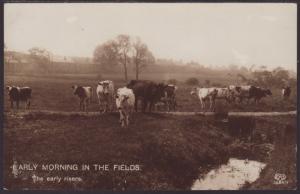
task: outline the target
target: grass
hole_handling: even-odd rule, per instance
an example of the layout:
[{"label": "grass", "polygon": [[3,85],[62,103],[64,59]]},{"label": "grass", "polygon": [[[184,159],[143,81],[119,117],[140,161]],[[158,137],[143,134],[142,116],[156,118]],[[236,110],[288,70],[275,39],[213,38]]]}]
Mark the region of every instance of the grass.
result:
[{"label": "grass", "polygon": [[[88,85],[93,87],[94,91],[92,98],[92,102],[89,106],[89,111],[97,111],[99,110],[97,97],[95,91],[98,81],[97,75],[89,74],[71,75],[73,74],[64,74],[60,75],[37,76],[19,75],[7,75],[4,77],[5,85],[17,85],[24,86],[26,85],[32,87],[33,91],[32,98],[32,109],[39,110],[73,111],[79,111],[79,102],[77,97],[73,95],[71,86],[75,84],[80,85]],[[272,88],[273,96],[262,99],[261,103],[257,105],[251,103],[249,104],[245,103],[241,104],[237,103],[228,105],[222,100],[217,100],[216,104],[216,108],[223,109],[230,111],[288,111],[296,109],[296,101],[297,97],[296,92],[296,88],[292,89],[292,95],[289,101],[283,101],[281,98],[281,89]],[[201,110],[199,100],[191,96],[190,92],[193,86],[185,85],[182,81],[178,85],[177,97],[178,111],[197,111]],[[123,87],[125,84],[120,77],[109,75],[104,75],[102,79],[110,79],[112,76],[114,83],[115,81],[116,88]],[[9,105],[7,92],[5,91],[5,97],[4,110],[9,110]],[[156,79],[151,74],[147,74],[147,79],[159,81],[159,80],[163,81],[163,77]],[[221,83],[222,79],[214,81]]]},{"label": "grass", "polygon": [[[198,176],[221,164],[226,163],[229,157],[236,157],[260,160],[268,163],[260,179],[253,184],[249,185],[245,189],[273,188],[272,182],[275,170],[288,175],[290,184],[275,187],[288,189],[294,188],[296,183],[295,154],[293,147],[292,137],[297,136],[294,131],[284,144],[277,136],[288,124],[295,127],[296,116],[269,117],[257,119],[254,133],[259,135],[251,142],[240,141],[240,139],[229,134],[225,124],[199,116],[179,116],[135,113],[133,122],[128,129],[122,129],[118,121],[118,113],[91,116],[73,115],[43,115],[43,113],[31,113],[23,118],[17,117],[19,115],[9,111],[9,104],[6,94],[5,98],[4,137],[4,186],[9,189],[61,189],[92,190],[96,189],[105,190],[189,190],[193,182]],[[10,75],[5,77],[5,85],[27,85],[33,88],[32,109],[39,110],[72,111],[78,111],[78,100],[72,93],[71,85],[75,84],[96,86],[98,80],[96,75],[73,75],[42,76]],[[11,166],[14,160],[20,163],[30,163],[47,164],[51,163],[70,164],[74,163],[79,164],[136,164],[141,166],[141,171],[97,171],[51,172],[39,170],[35,171],[23,171],[18,178],[13,178]],[[265,99],[260,105],[227,105],[218,100],[216,108],[220,110],[239,111],[283,111],[296,109],[296,95],[294,91],[290,101],[282,102],[280,98],[280,90],[273,89],[273,96]],[[177,96],[180,111],[196,111],[200,105],[198,101],[192,98],[189,94],[192,87],[179,82]],[[75,176],[82,177],[83,182],[65,182],[61,184],[49,183],[33,183],[31,178],[33,174],[40,176]],[[265,145],[273,144],[274,150],[270,158],[266,158]],[[95,92],[89,111],[97,111],[98,107]],[[117,88],[124,85],[122,79],[114,79]],[[244,155],[240,155],[242,148]],[[262,135],[267,138],[261,139]]]},{"label": "grass", "polygon": [[[294,147],[295,143],[291,143],[295,137],[296,129],[287,136],[282,135],[283,128],[287,126],[295,127],[297,119],[293,116],[288,116],[257,119],[254,132],[255,136],[252,142],[242,141],[237,137],[231,135],[224,124],[220,124],[213,119],[199,116],[179,116],[135,113],[133,122],[128,129],[122,129],[117,121],[119,114],[113,113],[100,116],[66,115],[43,115],[43,113],[31,113],[23,118],[19,118],[14,114],[5,114],[4,127],[4,186],[9,189],[41,189],[112,190],[189,190],[194,180],[199,176],[218,166],[227,162],[230,157],[262,161],[268,164],[260,179],[245,189],[275,188],[272,182],[275,172],[285,173],[288,177],[289,185],[276,185],[277,189],[290,189],[296,186],[296,163]],[[30,171],[23,171],[17,178],[13,178],[11,166],[14,160],[21,164],[27,163],[32,164],[82,164],[107,164],[111,166],[115,164],[140,165],[141,171],[127,171],[47,171],[40,170]],[[81,177],[83,181],[78,183],[33,183],[31,178],[33,174],[40,177],[57,176],[63,177],[68,176]],[[269,145],[275,146],[271,156],[267,155]]]},{"label": "grass", "polygon": [[[10,189],[26,188],[33,189],[77,189],[96,189],[121,190],[120,185],[132,190],[174,190],[188,189],[198,174],[198,165],[216,164],[226,161],[228,157],[226,147],[231,138],[217,129],[210,129],[200,121],[196,116],[190,117],[159,116],[154,114],[135,114],[134,122],[129,129],[121,129],[117,121],[118,114],[109,114],[101,116],[89,117],[79,116],[73,117],[65,116],[47,118],[40,116],[21,119],[7,116],[5,122],[4,144],[5,148],[4,156],[5,176],[5,186]],[[52,172],[38,171],[32,172],[24,171],[20,179],[27,179],[22,181],[12,178],[10,166],[15,159],[18,163],[43,164],[55,163],[70,164],[137,164],[141,166],[141,171],[126,172],[122,171],[97,172]],[[84,181],[78,185],[74,184],[33,184],[31,178],[33,173],[39,176],[59,175],[63,176],[70,175],[82,177]],[[126,178],[126,186],[124,181]]]}]

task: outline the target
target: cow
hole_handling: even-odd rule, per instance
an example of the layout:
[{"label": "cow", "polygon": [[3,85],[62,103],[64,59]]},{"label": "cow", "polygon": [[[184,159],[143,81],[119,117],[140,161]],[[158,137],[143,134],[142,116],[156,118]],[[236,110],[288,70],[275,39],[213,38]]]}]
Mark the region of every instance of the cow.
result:
[{"label": "cow", "polygon": [[221,99],[226,100],[227,103],[231,103],[232,102],[234,98],[234,94],[233,91],[228,88],[215,88],[217,91],[216,99]]},{"label": "cow", "polygon": [[177,86],[176,86],[172,84],[167,84],[165,88],[164,95],[160,100],[159,102],[154,105],[157,106],[166,106],[168,112],[172,110],[175,111],[177,105],[176,98],[176,94]]},{"label": "cow", "polygon": [[228,88],[230,95],[230,101],[232,102],[234,102],[237,101],[235,100],[241,96],[239,95],[241,90],[241,86],[230,85],[226,88]]},{"label": "cow", "polygon": [[96,92],[98,99],[99,106],[101,112],[101,108],[104,106],[102,113],[107,112],[107,110],[112,111],[113,109],[114,100],[115,96],[114,84],[113,81],[109,80],[104,80],[106,81],[100,81],[97,86],[96,91]]},{"label": "cow", "polygon": [[244,85],[240,86],[229,86],[230,90],[231,88],[233,92],[234,98],[238,98],[239,99],[239,103],[242,103],[244,99],[247,99],[249,103],[249,101],[250,97],[249,99],[250,94],[249,92],[251,87],[253,86],[250,85]]},{"label": "cow", "polygon": [[282,98],[285,100],[289,98],[291,93],[291,89],[290,86],[287,86],[283,88],[282,91]]},{"label": "cow", "polygon": [[267,96],[271,96],[272,94],[271,90],[270,89],[266,89],[254,86],[251,86],[249,90],[249,97],[248,97],[249,99],[253,98],[255,103],[258,104],[261,99],[262,98]]},{"label": "cow", "polygon": [[127,88],[132,89],[134,93],[135,97],[135,110],[137,113],[137,106],[138,100],[142,100],[142,112],[145,112],[149,104],[149,112],[153,111],[152,110],[153,105],[161,99],[165,94],[165,88],[167,87],[165,84],[161,83],[158,84],[148,80],[132,80],[127,84]]},{"label": "cow", "polygon": [[197,87],[193,89],[190,94],[193,96],[195,95],[199,98],[201,105],[202,110],[205,111],[205,103],[208,99],[210,103],[210,108],[208,109],[212,110],[214,108],[215,104],[215,100],[218,93],[217,89],[215,88],[199,88]]},{"label": "cow", "polygon": [[92,92],[92,87],[88,86],[82,86],[74,85],[72,86],[73,92],[73,94],[79,97],[79,110],[82,111],[87,111],[87,107],[91,100]]},{"label": "cow", "polygon": [[7,91],[8,91],[9,98],[11,105],[12,110],[13,108],[14,102],[16,102],[16,106],[18,110],[19,108],[19,102],[25,102],[25,109],[29,109],[30,107],[31,101],[32,89],[30,87],[26,87],[10,86],[6,86]]},{"label": "cow", "polygon": [[134,108],[135,100],[135,96],[132,89],[126,88],[128,87],[122,87],[124,88],[120,88],[117,90],[116,99],[116,106],[120,115],[120,119],[121,127],[128,127],[131,115],[132,115]]}]

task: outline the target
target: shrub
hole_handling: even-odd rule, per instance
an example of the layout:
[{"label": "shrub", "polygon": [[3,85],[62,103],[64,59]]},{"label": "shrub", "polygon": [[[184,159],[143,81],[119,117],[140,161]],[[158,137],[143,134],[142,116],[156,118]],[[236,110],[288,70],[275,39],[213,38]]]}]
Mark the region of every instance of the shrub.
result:
[{"label": "shrub", "polygon": [[199,85],[199,80],[197,78],[191,77],[193,78],[190,78],[186,80],[186,84],[191,85]]}]

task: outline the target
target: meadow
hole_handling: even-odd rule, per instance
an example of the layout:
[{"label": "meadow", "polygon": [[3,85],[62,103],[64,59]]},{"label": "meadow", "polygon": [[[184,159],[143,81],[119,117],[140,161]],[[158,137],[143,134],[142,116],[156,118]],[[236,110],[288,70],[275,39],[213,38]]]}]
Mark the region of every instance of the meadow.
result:
[{"label": "meadow", "polygon": [[[296,184],[296,176],[295,141],[292,137],[296,137],[296,116],[257,118],[256,125],[252,126],[256,137],[250,142],[230,134],[227,124],[219,121],[212,117],[163,115],[152,113],[134,113],[132,122],[127,130],[122,128],[118,122],[119,113],[111,113],[100,115],[52,114],[46,114],[36,111],[20,116],[23,111],[10,111],[6,90],[5,94],[4,133],[4,186],[10,190],[19,189],[36,189],[115,190],[189,190],[194,180],[198,178],[199,174],[204,174],[216,167],[227,162],[230,157],[262,161],[268,164],[261,177],[252,185],[247,185],[242,189],[293,189]],[[99,79],[97,75],[91,74],[60,74],[47,76],[9,75],[4,76],[5,85],[29,86],[33,89],[32,100],[32,109],[37,110],[70,111],[78,111],[78,98],[73,95],[71,86],[74,84],[91,86],[95,89]],[[54,171],[37,170],[33,171],[21,171],[17,178],[13,177],[11,166],[15,160],[19,164],[90,164],[107,164],[111,166],[115,164],[139,165],[141,170],[135,171]],[[294,89],[290,101],[282,102],[279,89],[271,89],[274,95],[263,100],[260,105],[248,104],[227,105],[221,101],[217,101],[217,110],[240,111],[284,111],[296,109],[296,95]],[[178,111],[200,111],[200,105],[197,99],[193,99],[189,94],[192,87],[179,80],[177,93]],[[67,176],[83,178],[81,182],[63,182],[59,184],[54,182],[45,182],[33,183],[32,179],[33,175],[42,177]],[[289,184],[273,186],[272,182],[273,174],[278,169],[287,174]],[[121,77],[110,75],[103,75],[101,79],[113,79],[117,88],[126,85]],[[281,143],[282,136],[278,135],[287,127],[293,129],[291,137],[285,138],[285,143]],[[88,111],[98,111],[97,98],[95,92]],[[270,144],[276,148],[270,157],[265,153]],[[230,80],[225,81],[220,79],[215,81],[230,84]],[[249,127],[247,123],[243,123],[241,127]],[[165,81],[158,78],[154,81]]]},{"label": "meadow", "polygon": [[[112,74],[103,74],[100,79],[96,74],[59,74],[55,75],[5,75],[4,80],[4,85],[30,86],[33,90],[32,97],[31,109],[38,110],[73,111],[79,111],[79,101],[77,97],[73,95],[71,86],[75,84],[85,86],[92,86],[94,90],[91,102],[88,108],[89,111],[99,111],[98,100],[95,92],[97,84],[100,80],[109,79],[114,81],[116,88],[122,87],[126,85],[121,76]],[[271,90],[273,95],[262,99],[258,105],[251,102],[249,104],[245,102],[241,104],[237,103],[228,104],[223,101],[225,100],[217,100],[216,104],[216,108],[228,111],[287,111],[296,110],[297,102],[297,93],[296,88],[292,88],[292,93],[289,100],[283,101],[281,95],[281,89],[274,86]],[[188,85],[184,83],[185,78],[180,77],[177,84],[178,88],[176,96],[178,106],[176,111],[201,111],[201,108],[199,100],[191,96],[190,92],[194,86]],[[231,80],[227,78],[217,77],[211,77],[210,80],[214,80],[214,82],[224,86],[231,84],[235,84],[234,80]],[[160,75],[152,74],[147,74],[142,78],[145,79],[152,80],[158,82],[167,82],[164,78],[164,74]],[[4,110],[8,112],[10,104],[8,98],[7,91],[4,91]]]}]

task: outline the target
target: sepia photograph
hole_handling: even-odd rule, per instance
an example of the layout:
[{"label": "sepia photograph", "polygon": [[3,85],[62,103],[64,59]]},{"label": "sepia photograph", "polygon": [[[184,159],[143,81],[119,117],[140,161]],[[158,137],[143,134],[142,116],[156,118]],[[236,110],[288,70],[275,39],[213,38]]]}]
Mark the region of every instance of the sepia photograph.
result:
[{"label": "sepia photograph", "polygon": [[297,3],[128,3],[4,3],[4,21],[3,146],[3,190],[138,191],[244,190],[297,190]]}]

